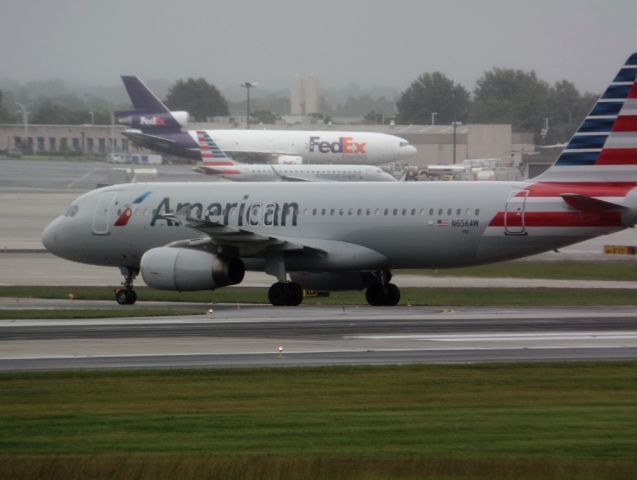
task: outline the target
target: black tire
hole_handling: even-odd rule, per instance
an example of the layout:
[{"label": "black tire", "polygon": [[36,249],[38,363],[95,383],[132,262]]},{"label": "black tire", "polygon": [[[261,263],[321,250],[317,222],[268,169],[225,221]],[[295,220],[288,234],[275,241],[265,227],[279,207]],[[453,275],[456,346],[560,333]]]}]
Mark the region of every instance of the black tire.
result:
[{"label": "black tire", "polygon": [[366,299],[369,305],[374,306],[381,306],[385,305],[386,299],[388,295],[387,287],[379,283],[374,283],[367,288],[366,293]]},{"label": "black tire", "polygon": [[126,305],[130,304],[129,302],[130,296],[127,289],[117,289],[115,293],[115,298],[118,304],[121,305]]},{"label": "black tire", "polygon": [[274,306],[283,306],[287,305],[288,301],[288,290],[287,285],[281,282],[275,282],[270,288],[268,292],[268,296],[270,303]]},{"label": "black tire", "polygon": [[387,292],[387,296],[384,305],[387,306],[394,306],[398,304],[400,300],[400,291],[398,287],[394,284],[390,283],[386,285]]},{"label": "black tire", "polygon": [[297,306],[301,304],[303,300],[303,290],[299,284],[292,282],[286,285],[288,290],[288,294],[287,305],[290,306]]},{"label": "black tire", "polygon": [[136,303],[137,299],[137,295],[135,291],[133,290],[126,290],[127,299],[127,303],[128,305],[132,305]]}]

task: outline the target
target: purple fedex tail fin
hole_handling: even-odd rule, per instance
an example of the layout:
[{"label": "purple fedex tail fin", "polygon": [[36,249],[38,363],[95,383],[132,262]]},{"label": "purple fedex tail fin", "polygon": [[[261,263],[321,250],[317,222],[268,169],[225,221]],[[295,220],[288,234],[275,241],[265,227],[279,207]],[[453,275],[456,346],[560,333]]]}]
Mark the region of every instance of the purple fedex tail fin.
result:
[{"label": "purple fedex tail fin", "polygon": [[157,96],[136,76],[127,76],[125,75],[121,77],[128,94],[135,110],[114,112],[118,123],[140,129],[144,132],[171,131],[181,131],[182,127],[186,125],[188,121],[188,116],[187,112],[171,112]]},{"label": "purple fedex tail fin", "polygon": [[129,76],[123,75],[121,77],[134,108],[140,113],[165,113],[170,111],[153,92],[136,76]]}]

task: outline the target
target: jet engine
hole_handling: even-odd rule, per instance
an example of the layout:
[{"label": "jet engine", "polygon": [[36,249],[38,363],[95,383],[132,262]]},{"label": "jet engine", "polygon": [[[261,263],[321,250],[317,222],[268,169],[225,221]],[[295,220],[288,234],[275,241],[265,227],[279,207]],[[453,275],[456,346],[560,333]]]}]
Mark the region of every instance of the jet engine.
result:
[{"label": "jet engine", "polygon": [[[115,113],[117,123],[129,126],[134,128],[147,129],[166,127],[173,128],[180,126],[185,128],[189,122],[189,113],[186,111],[176,111],[148,114],[144,114],[137,111],[121,111]],[[175,125],[176,121],[179,125]]]},{"label": "jet engine", "polygon": [[147,251],[142,257],[140,271],[144,280],[148,286],[159,289],[183,291],[210,290],[239,283],[243,280],[245,269],[243,262],[238,258],[215,255],[205,251],[185,248],[167,247],[159,247]]},{"label": "jet engine", "polygon": [[293,282],[297,283],[307,290],[328,291],[361,290],[366,288],[377,280],[371,272],[348,271],[350,272],[339,272],[331,273],[322,272],[318,273],[310,272],[291,272],[290,277]]},{"label": "jet engine", "polygon": [[302,164],[304,159],[300,156],[290,155],[279,155],[275,160],[274,164],[285,165],[293,165]]}]

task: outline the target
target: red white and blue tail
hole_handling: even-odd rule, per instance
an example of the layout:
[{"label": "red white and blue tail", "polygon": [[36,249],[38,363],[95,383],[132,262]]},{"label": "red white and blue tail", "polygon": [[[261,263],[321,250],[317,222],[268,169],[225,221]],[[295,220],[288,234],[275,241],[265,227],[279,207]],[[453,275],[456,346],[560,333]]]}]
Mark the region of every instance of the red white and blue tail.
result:
[{"label": "red white and blue tail", "polygon": [[552,182],[616,182],[637,181],[637,53],[633,53],[630,57],[580,126],[558,158],[554,165],[533,181]]},{"label": "red white and blue tail", "polygon": [[196,133],[202,161],[205,165],[224,166],[234,165],[237,163],[233,160],[222,150],[218,146],[210,136],[204,130],[198,130]]}]

